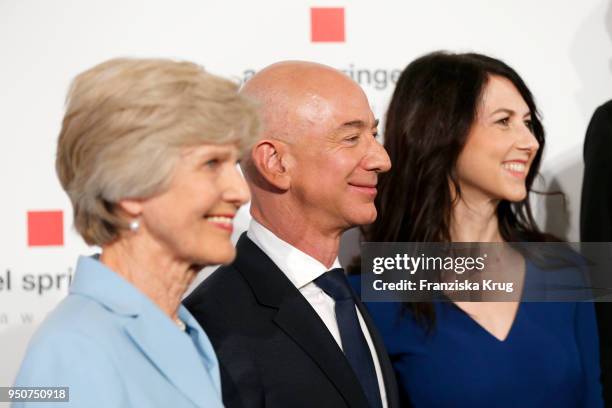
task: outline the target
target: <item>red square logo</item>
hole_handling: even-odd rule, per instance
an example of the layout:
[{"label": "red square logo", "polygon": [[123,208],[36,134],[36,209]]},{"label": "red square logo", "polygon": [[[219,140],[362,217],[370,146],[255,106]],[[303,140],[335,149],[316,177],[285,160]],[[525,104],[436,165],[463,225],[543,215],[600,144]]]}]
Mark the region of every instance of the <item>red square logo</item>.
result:
[{"label": "red square logo", "polygon": [[311,42],[345,42],[345,17],[344,8],[311,8]]},{"label": "red square logo", "polygon": [[61,246],[64,244],[63,223],[63,211],[27,211],[28,235],[28,246]]}]

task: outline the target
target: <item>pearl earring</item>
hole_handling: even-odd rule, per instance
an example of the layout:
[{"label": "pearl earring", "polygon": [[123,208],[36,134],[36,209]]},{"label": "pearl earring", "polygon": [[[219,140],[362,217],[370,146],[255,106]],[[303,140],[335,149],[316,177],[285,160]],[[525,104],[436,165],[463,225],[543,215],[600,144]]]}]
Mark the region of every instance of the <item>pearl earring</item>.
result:
[{"label": "pearl earring", "polygon": [[138,231],[140,227],[140,223],[138,219],[133,219],[129,224],[129,228],[132,232],[136,232]]}]

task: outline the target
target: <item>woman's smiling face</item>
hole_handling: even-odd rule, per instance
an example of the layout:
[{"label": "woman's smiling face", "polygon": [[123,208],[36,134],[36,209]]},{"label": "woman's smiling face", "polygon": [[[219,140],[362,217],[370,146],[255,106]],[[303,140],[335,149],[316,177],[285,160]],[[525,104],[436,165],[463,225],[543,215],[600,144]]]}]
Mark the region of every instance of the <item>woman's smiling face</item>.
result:
[{"label": "woman's smiling face", "polygon": [[205,144],[185,149],[176,164],[169,188],[163,192],[142,202],[141,224],[157,245],[175,259],[199,265],[225,264],[231,262],[235,256],[235,249],[230,240],[233,227],[232,222],[238,208],[249,200],[249,190],[236,165],[239,153],[238,148],[232,144]]},{"label": "woman's smiling face", "polygon": [[462,197],[468,201],[484,199],[517,202],[523,200],[527,196],[526,179],[531,165],[540,146],[532,131],[530,110],[515,86],[508,79],[497,76],[489,76],[474,122],[468,136],[464,147],[458,158],[456,171]]}]

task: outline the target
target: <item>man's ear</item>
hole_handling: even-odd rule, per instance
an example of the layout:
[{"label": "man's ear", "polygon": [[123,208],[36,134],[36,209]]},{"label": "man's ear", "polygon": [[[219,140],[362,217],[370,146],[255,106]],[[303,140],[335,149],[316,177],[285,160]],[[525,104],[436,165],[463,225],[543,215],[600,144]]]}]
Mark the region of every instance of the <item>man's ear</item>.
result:
[{"label": "man's ear", "polygon": [[258,142],[252,149],[252,161],[261,177],[273,186],[281,190],[285,191],[289,189],[291,180],[290,173],[290,169],[292,161],[286,145],[284,142],[276,140],[264,140]]}]

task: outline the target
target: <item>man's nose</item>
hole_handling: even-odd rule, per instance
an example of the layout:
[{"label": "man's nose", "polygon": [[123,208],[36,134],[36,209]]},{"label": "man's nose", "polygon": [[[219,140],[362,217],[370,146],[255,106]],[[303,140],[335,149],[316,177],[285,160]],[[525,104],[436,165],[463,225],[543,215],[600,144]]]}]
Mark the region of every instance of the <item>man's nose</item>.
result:
[{"label": "man's nose", "polygon": [[365,158],[365,165],[366,169],[370,171],[374,171],[378,173],[383,173],[389,171],[391,167],[391,162],[388,154],[382,145],[375,139],[373,139],[369,147],[367,156]]}]

